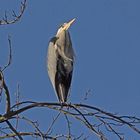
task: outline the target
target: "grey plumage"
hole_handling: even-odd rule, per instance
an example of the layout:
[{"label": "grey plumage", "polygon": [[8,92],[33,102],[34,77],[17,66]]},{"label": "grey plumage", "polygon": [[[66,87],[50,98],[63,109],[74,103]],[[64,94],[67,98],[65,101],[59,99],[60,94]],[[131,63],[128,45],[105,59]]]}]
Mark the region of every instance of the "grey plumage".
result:
[{"label": "grey plumage", "polygon": [[72,47],[72,44],[69,32],[68,33],[68,29],[74,21],[76,19],[74,19],[67,23],[64,23],[58,30],[56,35],[50,40],[48,50],[47,60],[48,74],[51,82],[55,91],[60,102],[63,103],[67,101],[67,97],[69,92],[69,90],[71,83],[73,70],[74,58],[74,51]]}]

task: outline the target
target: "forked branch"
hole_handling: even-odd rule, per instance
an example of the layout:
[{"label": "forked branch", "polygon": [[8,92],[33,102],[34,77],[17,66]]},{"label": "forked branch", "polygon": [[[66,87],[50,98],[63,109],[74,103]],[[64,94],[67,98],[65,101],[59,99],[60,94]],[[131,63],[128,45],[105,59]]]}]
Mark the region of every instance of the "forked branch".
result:
[{"label": "forked branch", "polygon": [[[5,114],[1,117],[0,118],[0,123],[1,123],[7,120],[12,119],[18,114],[20,114],[24,112],[33,108],[39,107],[44,107],[59,111],[65,115],[75,118],[76,120],[82,122],[92,133],[97,135],[97,137],[101,140],[107,140],[107,136],[103,133],[102,127],[103,127],[110,132],[111,132],[117,136],[120,140],[123,140],[124,136],[123,134],[117,131],[116,127],[120,127],[127,126],[134,131],[139,135],[140,135],[140,128],[137,126],[140,126],[140,118],[135,117],[131,116],[119,116],[119,115],[108,112],[96,107],[84,104],[64,104],[56,103],[38,102],[27,101],[25,102],[21,102],[17,104],[16,104],[12,107],[11,108],[12,111],[9,113]],[[20,109],[13,111],[15,107],[16,108],[17,105],[19,108]],[[93,122],[90,120],[96,120],[96,124]],[[24,106],[25,107],[20,107],[20,106]],[[63,108],[61,108],[62,106],[63,104]]]},{"label": "forked branch", "polygon": [[0,21],[0,25],[14,24],[15,23],[19,21],[23,15],[24,12],[26,7],[27,0],[23,0],[23,2],[21,2],[21,4],[20,9],[18,14],[16,14],[16,13],[13,9],[12,14],[12,19],[9,18],[6,11],[5,10],[5,15],[4,16]]}]

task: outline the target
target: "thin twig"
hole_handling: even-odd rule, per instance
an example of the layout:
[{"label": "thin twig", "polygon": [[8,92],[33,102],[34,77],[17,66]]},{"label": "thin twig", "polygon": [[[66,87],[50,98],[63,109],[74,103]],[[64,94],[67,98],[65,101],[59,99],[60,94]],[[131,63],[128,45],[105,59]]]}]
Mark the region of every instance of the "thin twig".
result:
[{"label": "thin twig", "polygon": [[56,116],[51,123],[51,124],[46,133],[48,135],[52,129],[52,128],[59,116],[60,116],[61,112],[59,112]]},{"label": "thin twig", "polygon": [[3,89],[3,74],[1,70],[0,71],[0,96],[1,96]]},{"label": "thin twig", "polygon": [[39,134],[39,136],[40,136],[42,140],[44,140],[44,136],[45,136],[41,131],[38,126],[37,122],[34,122],[29,119],[25,117],[20,117],[20,119],[24,120],[30,124],[35,128],[37,134]]},{"label": "thin twig", "polygon": [[[27,132],[19,132],[17,133],[21,136],[36,136],[41,137],[40,134],[41,133]],[[7,134],[3,136],[0,136],[0,139],[3,140],[1,139],[11,138],[17,136],[17,134],[13,133],[9,133],[11,134]],[[43,135],[44,139],[46,139],[49,140],[47,139],[53,140],[57,140],[55,139],[56,135],[55,137],[51,136],[46,136],[44,133],[44,137]]]},{"label": "thin twig", "polygon": [[8,67],[9,67],[12,61],[12,49],[11,36],[9,34],[8,38],[9,50],[9,56],[7,64],[4,66],[4,69],[3,67],[1,71],[3,71]]},{"label": "thin twig", "polygon": [[[17,85],[16,98],[16,104],[18,104],[20,100],[20,95],[19,88],[19,84]],[[17,118],[16,123],[16,127],[15,125],[16,129],[18,128],[18,124],[19,120],[18,121],[19,115],[18,113],[16,117]],[[18,111],[19,107],[19,106],[17,106],[16,108]]]},{"label": "thin twig", "polygon": [[7,119],[6,122],[11,130],[13,131],[20,140],[24,140],[23,139],[21,136],[11,124]]},{"label": "thin twig", "polygon": [[69,136],[68,140],[70,140],[72,135],[71,132],[71,125],[70,127],[71,122],[70,122],[68,117],[67,114],[64,114],[67,122],[68,130],[68,138]]}]

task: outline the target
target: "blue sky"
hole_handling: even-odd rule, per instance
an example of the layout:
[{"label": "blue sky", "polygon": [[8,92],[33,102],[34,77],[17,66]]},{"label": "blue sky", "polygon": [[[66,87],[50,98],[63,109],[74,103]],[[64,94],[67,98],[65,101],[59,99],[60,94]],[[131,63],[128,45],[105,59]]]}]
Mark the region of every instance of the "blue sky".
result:
[{"label": "blue sky", "polygon": [[[43,0],[39,1],[31,0],[27,4],[27,8],[20,22],[19,23],[7,26],[0,26],[0,66],[4,65],[7,61],[8,47],[7,35],[10,34],[12,38],[12,49],[13,58],[11,66],[5,71],[5,78],[11,92],[12,103],[16,102],[14,94],[16,92],[17,84],[20,84],[20,91],[22,100],[30,100],[52,102],[56,102],[57,100],[47,74],[46,67],[46,58],[48,43],[51,37],[54,36],[59,25],[72,19],[73,17],[77,19],[70,29],[73,45],[76,55],[76,59],[72,84],[70,97],[69,101],[73,103],[80,103],[84,97],[86,92],[90,89],[90,94],[88,99],[85,103],[103,108],[105,110],[121,114],[122,115],[133,115],[140,116],[139,106],[140,94],[140,17],[140,7],[139,9],[140,1],[138,0],[86,0],[73,0],[69,1],[63,0],[59,1],[53,0]],[[15,0],[15,2],[6,0],[2,0],[0,3],[0,15],[1,17],[5,9],[10,10],[14,9],[18,11],[20,3]],[[139,139],[138,135],[129,131],[127,139]],[[37,115],[34,109],[33,112],[37,118],[44,118],[44,116]],[[26,114],[33,117],[31,111]],[[44,113],[42,109],[39,114]],[[45,125],[41,124],[45,130]],[[93,139],[92,135],[89,139]],[[46,110],[46,117],[48,112]]]}]

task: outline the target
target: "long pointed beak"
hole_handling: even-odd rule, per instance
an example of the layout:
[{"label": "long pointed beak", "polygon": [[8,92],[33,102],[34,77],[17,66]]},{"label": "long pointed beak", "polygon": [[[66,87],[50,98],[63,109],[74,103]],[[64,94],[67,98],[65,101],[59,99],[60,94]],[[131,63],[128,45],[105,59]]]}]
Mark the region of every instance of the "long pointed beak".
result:
[{"label": "long pointed beak", "polygon": [[73,23],[76,19],[75,17],[74,19],[73,19],[64,25],[63,29],[66,30],[70,29],[69,28]]}]

